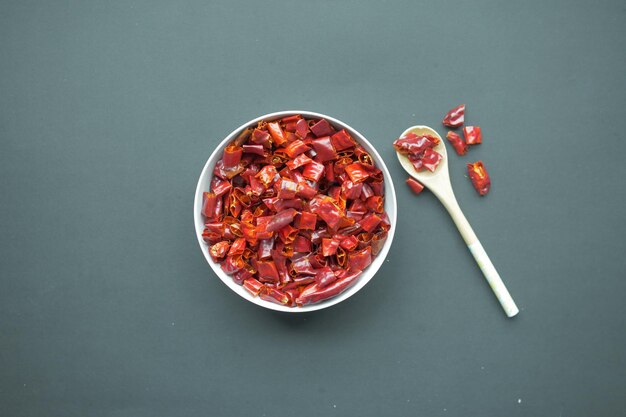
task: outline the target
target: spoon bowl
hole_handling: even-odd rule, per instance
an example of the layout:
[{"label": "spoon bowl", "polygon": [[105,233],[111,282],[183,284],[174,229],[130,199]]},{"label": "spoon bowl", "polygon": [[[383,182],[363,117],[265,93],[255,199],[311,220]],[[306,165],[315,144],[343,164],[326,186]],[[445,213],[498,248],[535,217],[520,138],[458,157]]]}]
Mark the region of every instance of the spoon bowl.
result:
[{"label": "spoon bowl", "polygon": [[406,155],[397,152],[397,156],[400,163],[407,173],[428,188],[441,200],[439,194],[445,191],[452,193],[451,184],[449,178],[448,160],[446,147],[440,135],[434,130],[427,126],[418,125],[408,128],[402,133],[401,138],[410,133],[414,133],[419,136],[426,135],[433,136],[439,139],[439,142],[433,149],[439,153],[443,157],[439,164],[434,172],[428,170],[416,171],[413,165]]},{"label": "spoon bowl", "polygon": [[436,196],[448,211],[490,286],[508,317],[514,317],[519,311],[515,303],[499,275],[461,210],[452,189],[449,174],[447,152],[444,142],[438,133],[430,127],[419,125],[408,128],[404,131],[402,137],[409,133],[414,133],[420,136],[427,135],[437,137],[440,141],[433,149],[443,157],[434,172],[426,170],[422,171],[417,171],[407,156],[397,152],[397,156],[401,165],[409,175],[420,182]]}]

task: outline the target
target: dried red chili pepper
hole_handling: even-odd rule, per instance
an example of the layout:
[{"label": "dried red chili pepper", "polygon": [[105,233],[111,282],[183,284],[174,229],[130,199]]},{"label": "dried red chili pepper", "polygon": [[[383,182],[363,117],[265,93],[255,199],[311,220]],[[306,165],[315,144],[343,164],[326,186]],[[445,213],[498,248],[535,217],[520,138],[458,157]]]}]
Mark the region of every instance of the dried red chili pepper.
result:
[{"label": "dried red chili pepper", "polygon": [[463,131],[466,143],[469,145],[481,144],[482,142],[481,128],[478,126],[464,126]]},{"label": "dried red chili pepper", "polygon": [[333,283],[325,288],[321,288],[318,283],[313,283],[306,287],[295,301],[296,305],[300,305],[300,306],[325,300],[331,298],[340,294],[346,290],[356,282],[362,271],[356,271],[351,273],[347,273],[340,277]]},{"label": "dried red chili pepper", "polygon": [[434,172],[437,166],[442,159],[442,155],[435,151],[429,148],[424,151],[421,157],[422,166],[432,172]]},{"label": "dried red chili pepper", "polygon": [[416,180],[410,177],[406,181],[406,183],[416,195],[422,192],[424,188],[424,186]]},{"label": "dried red chili pepper", "polygon": [[316,182],[320,180],[324,172],[325,168],[323,164],[313,161],[305,165],[302,174],[305,178]]},{"label": "dried red chili pepper", "polygon": [[278,122],[271,122],[267,123],[267,127],[270,134],[276,146],[279,147],[285,144],[287,141],[283,131]]},{"label": "dried red chili pepper", "polygon": [[289,303],[289,299],[287,295],[283,292],[277,289],[264,286],[260,291],[259,296],[261,299],[283,305],[287,305]]},{"label": "dried red chili pepper", "polygon": [[458,155],[464,155],[467,151],[468,148],[466,143],[461,137],[461,136],[456,133],[452,131],[448,131],[447,135],[446,136],[448,140],[452,145]]},{"label": "dried red chili pepper", "polygon": [[285,150],[288,156],[293,159],[294,158],[310,149],[310,147],[306,145],[303,141],[297,139],[287,145],[286,150]]},{"label": "dried red chili pepper", "polygon": [[315,139],[311,141],[311,145],[315,151],[315,161],[322,163],[331,160],[337,159],[337,153],[334,148],[331,142],[331,138],[328,136]]},{"label": "dried red chili pepper", "polygon": [[327,238],[323,238],[325,239],[322,239],[322,255],[326,257],[334,255],[336,253],[340,243],[340,241],[336,239]]},{"label": "dried red chili pepper", "polygon": [[320,120],[314,123],[310,126],[310,129],[316,137],[320,137],[327,136],[331,135],[333,132],[333,130],[329,122],[325,119],[320,119]]},{"label": "dried red chili pepper", "polygon": [[440,141],[437,137],[428,135],[418,135],[410,131],[409,133],[393,142],[393,145],[397,152],[407,155],[408,159],[410,160],[417,171],[421,171],[425,168],[434,172],[442,158],[440,154],[433,149]]},{"label": "dried red chili pepper", "polygon": [[223,165],[224,169],[231,169],[236,167],[240,163],[243,152],[243,148],[239,146],[230,145],[225,148],[222,161],[223,161]]},{"label": "dried red chili pepper", "polygon": [[[381,249],[386,239],[390,224],[384,210],[384,186],[382,172],[374,164],[370,154],[357,143],[346,130],[336,131],[326,119],[306,119],[299,115],[292,115],[276,121],[262,121],[253,129],[245,129],[225,149],[222,158],[215,165],[209,191],[203,194],[202,213],[206,219],[202,238],[207,242],[211,256],[233,280],[252,294],[268,301],[289,306],[309,304],[333,297],[348,289]],[[421,155],[426,154],[426,164],[432,163],[426,150],[437,144],[436,139],[421,139]],[[409,143],[407,149],[415,150],[417,146]]]},{"label": "dried red chili pepper", "polygon": [[481,196],[485,195],[489,192],[491,184],[490,178],[484,166],[482,161],[478,161],[467,165],[469,177],[474,187]]},{"label": "dried red chili pepper", "polygon": [[361,182],[368,178],[371,175],[362,163],[354,163],[345,167],[345,171],[350,178],[352,182],[357,183]]},{"label": "dried red chili pepper", "polygon": [[465,106],[466,105],[462,104],[452,109],[444,116],[443,123],[445,126],[454,127],[460,127],[464,122],[464,118]]},{"label": "dried red chili pepper", "polygon": [[356,142],[354,140],[347,131],[344,129],[336,133],[331,136],[331,141],[336,151],[341,151],[352,148],[356,146]]},{"label": "dried red chili pepper", "polygon": [[221,259],[225,257],[228,252],[230,245],[227,241],[220,241],[211,246],[209,252],[213,260],[216,262]]},{"label": "dried red chili pepper", "polygon": [[244,288],[250,292],[253,296],[257,296],[261,290],[264,286],[262,283],[257,280],[253,278],[249,278],[245,280],[244,280],[243,284]]}]

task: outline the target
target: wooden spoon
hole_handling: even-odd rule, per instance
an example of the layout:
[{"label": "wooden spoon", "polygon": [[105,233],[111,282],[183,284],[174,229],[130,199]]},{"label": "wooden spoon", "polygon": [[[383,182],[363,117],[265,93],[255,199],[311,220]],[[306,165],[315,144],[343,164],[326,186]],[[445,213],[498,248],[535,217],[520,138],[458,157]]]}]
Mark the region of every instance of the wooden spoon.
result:
[{"label": "wooden spoon", "polygon": [[444,157],[434,172],[426,171],[417,172],[406,155],[397,153],[400,163],[410,176],[416,179],[431,191],[440,201],[448,211],[490,286],[508,317],[514,317],[519,311],[516,305],[484,249],[461,210],[453,192],[449,176],[447,152],[442,139],[436,131],[426,126],[414,126],[404,131],[402,137],[411,132],[420,135],[431,135],[439,138],[439,143],[434,149]]}]

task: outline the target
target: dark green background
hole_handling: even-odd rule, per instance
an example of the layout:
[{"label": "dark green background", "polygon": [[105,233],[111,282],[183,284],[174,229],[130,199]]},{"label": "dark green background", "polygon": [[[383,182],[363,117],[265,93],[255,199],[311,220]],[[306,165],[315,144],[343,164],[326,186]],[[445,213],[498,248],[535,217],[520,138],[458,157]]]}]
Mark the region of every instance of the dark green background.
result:
[{"label": "dark green background", "polygon": [[[626,4],[622,1],[372,1],[272,2],[132,1],[18,1],[0,3],[0,414],[7,416],[348,416],[616,416],[625,414],[626,370],[626,243],[625,234]],[[237,126],[263,113],[296,108],[322,112],[348,122],[375,144],[390,168],[397,190],[399,222],[390,255],[375,279],[355,296],[335,308],[297,316],[269,312],[239,298],[213,274],[199,250],[193,228],[192,205],[196,180],[213,147]],[[459,202],[522,310],[516,319],[506,319],[444,209],[429,192],[414,197],[403,184],[405,178],[390,144],[408,125],[427,124],[446,134],[439,122],[446,110],[462,102],[467,104],[467,123],[481,125],[485,141],[463,158],[451,153],[451,177]],[[466,162],[483,159],[494,181],[490,195],[480,199],[464,176]]]}]

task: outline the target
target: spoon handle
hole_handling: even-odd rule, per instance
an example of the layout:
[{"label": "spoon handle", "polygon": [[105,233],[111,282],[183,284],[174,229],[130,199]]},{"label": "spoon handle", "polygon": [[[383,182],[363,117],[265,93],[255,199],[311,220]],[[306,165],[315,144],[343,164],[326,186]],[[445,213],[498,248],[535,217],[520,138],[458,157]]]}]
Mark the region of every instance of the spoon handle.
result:
[{"label": "spoon handle", "polygon": [[508,317],[514,317],[519,311],[514,301],[494,266],[482,245],[476,236],[469,223],[462,212],[453,194],[449,194],[445,198],[441,198],[442,203],[446,208],[451,216],[474,258],[484,275],[486,279]]}]

